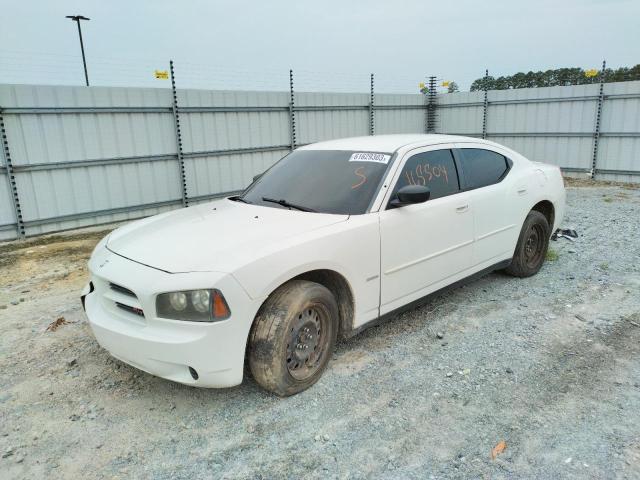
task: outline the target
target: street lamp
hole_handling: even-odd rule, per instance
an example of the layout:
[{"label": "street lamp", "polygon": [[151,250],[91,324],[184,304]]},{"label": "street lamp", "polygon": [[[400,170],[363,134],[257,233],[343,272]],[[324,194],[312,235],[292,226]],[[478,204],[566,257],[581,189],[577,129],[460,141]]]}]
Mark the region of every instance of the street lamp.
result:
[{"label": "street lamp", "polygon": [[79,36],[83,62],[85,78],[86,82],[86,86],[89,86],[89,82],[86,62],[84,49],[80,21],[84,20],[89,21],[90,19],[81,15],[70,15],[72,16],[65,16],[78,24],[77,25]]}]

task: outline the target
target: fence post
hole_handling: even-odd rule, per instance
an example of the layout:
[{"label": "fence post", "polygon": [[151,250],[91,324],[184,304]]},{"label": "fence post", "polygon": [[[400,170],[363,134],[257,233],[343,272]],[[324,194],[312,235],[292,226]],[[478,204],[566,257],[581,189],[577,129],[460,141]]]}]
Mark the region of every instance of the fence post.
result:
[{"label": "fence post", "polygon": [[374,136],[375,132],[374,103],[375,96],[374,98],[374,75],[372,72],[370,75],[370,91],[369,114],[369,134]]},{"label": "fence post", "polygon": [[602,67],[600,74],[599,94],[597,102],[597,108],[595,125],[593,150],[591,170],[591,178],[594,179],[596,174],[598,149],[599,144],[601,121],[602,111],[604,100],[604,88],[605,78],[606,60],[603,60]]},{"label": "fence post", "polygon": [[436,101],[437,97],[436,86],[436,77],[430,75],[428,83],[428,95],[427,112],[426,129],[426,133],[434,133],[436,125]]},{"label": "fence post", "polygon": [[22,239],[25,238],[25,227],[23,219],[18,191],[9,148],[8,140],[5,127],[2,110],[0,107],[0,134],[2,138],[2,145],[5,161],[6,173],[9,185],[16,221],[16,225],[18,238]]},{"label": "fence post", "polygon": [[291,68],[289,72],[290,88],[289,116],[290,126],[290,150],[293,151],[296,146],[296,136],[295,113],[294,109],[295,105],[294,85],[293,80],[293,72]]},{"label": "fence post", "polygon": [[488,69],[485,70],[484,94],[483,112],[482,129],[482,138],[486,140],[487,132],[487,125],[488,103]]},{"label": "fence post", "polygon": [[180,123],[175,76],[173,60],[170,60],[170,70],[172,90],[173,99],[172,110],[173,114],[178,158],[181,185],[182,203],[183,207],[188,207],[188,199],[185,168],[183,154]]},{"label": "fence post", "polygon": [[423,111],[425,112],[424,117],[424,133],[428,133],[429,112],[428,101],[428,96],[427,94],[423,92],[424,100],[424,102],[423,100],[425,110]]}]

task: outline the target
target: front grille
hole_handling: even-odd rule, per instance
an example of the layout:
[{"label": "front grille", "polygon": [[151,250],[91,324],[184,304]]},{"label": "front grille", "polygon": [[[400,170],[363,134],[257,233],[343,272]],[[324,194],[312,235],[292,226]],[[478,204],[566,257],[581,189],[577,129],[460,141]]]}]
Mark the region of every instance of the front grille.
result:
[{"label": "front grille", "polygon": [[144,317],[144,313],[142,309],[123,304],[119,302],[116,302],[116,306],[128,312],[139,316]]},{"label": "front grille", "polygon": [[109,285],[111,289],[120,293],[126,295],[130,296],[134,298],[137,298],[136,294],[132,291],[124,287],[111,282],[110,281]]}]

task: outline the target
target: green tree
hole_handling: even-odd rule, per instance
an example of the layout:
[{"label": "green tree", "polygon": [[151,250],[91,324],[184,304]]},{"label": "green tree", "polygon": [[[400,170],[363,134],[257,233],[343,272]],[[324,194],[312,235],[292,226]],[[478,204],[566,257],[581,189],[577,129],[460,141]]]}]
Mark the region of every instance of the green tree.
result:
[{"label": "green tree", "polygon": [[[536,72],[530,71],[526,73],[520,72],[510,76],[503,76],[496,78],[489,76],[476,79],[471,85],[470,91],[514,89],[522,88],[577,85],[595,83],[600,82],[600,72],[594,76],[595,72],[588,74],[583,68],[571,67]],[[640,64],[630,67],[622,67],[615,70],[607,68],[604,73],[605,82],[616,82],[640,80]]]},{"label": "green tree", "polygon": [[452,93],[459,92],[459,88],[456,82],[454,81],[450,81],[448,87],[448,93]]},{"label": "green tree", "polygon": [[487,76],[475,80],[472,84],[470,90],[473,91],[491,90],[495,89],[495,78],[492,76]]}]

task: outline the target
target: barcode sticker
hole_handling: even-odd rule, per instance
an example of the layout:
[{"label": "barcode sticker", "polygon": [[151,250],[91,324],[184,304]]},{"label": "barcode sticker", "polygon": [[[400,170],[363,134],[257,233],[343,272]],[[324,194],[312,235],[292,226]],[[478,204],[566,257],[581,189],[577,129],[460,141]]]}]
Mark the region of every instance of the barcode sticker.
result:
[{"label": "barcode sticker", "polygon": [[390,155],[375,153],[358,152],[352,154],[349,160],[351,162],[370,162],[386,164],[388,163],[391,157]]}]

